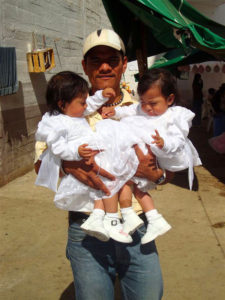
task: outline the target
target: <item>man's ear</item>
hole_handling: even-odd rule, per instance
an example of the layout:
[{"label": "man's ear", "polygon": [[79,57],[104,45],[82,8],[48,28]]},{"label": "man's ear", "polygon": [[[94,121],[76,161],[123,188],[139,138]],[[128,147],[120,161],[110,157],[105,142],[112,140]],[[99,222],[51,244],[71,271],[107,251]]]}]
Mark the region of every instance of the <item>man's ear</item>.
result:
[{"label": "man's ear", "polygon": [[123,59],[123,74],[126,70],[128,61],[127,56],[124,56]]},{"label": "man's ear", "polygon": [[175,95],[174,94],[170,94],[167,99],[167,102],[169,106],[172,105],[175,99]]},{"label": "man's ear", "polygon": [[83,59],[81,63],[82,63],[82,66],[85,73],[87,76],[86,67],[86,63],[84,59]]}]

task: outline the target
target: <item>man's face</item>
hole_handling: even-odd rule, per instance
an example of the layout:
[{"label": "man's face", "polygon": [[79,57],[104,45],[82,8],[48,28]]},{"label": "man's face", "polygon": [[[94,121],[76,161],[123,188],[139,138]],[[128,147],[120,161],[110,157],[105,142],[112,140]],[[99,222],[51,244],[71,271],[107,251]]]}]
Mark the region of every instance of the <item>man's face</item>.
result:
[{"label": "man's face", "polygon": [[127,64],[127,58],[122,56],[120,52],[110,47],[106,46],[97,46],[90,50],[87,57],[85,61],[83,59],[82,63],[85,74],[88,76],[92,88],[92,92],[109,87],[113,88],[118,94],[120,88],[120,82],[123,72],[125,72]]}]

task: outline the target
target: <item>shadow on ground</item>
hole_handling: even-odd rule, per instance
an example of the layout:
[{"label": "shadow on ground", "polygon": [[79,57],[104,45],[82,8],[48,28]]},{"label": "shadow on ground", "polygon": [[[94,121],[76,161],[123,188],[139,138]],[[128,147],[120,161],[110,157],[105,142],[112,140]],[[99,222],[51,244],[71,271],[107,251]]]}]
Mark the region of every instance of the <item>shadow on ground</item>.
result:
[{"label": "shadow on ground", "polygon": [[73,281],[63,292],[59,300],[76,300],[74,294],[75,296],[75,293]]}]

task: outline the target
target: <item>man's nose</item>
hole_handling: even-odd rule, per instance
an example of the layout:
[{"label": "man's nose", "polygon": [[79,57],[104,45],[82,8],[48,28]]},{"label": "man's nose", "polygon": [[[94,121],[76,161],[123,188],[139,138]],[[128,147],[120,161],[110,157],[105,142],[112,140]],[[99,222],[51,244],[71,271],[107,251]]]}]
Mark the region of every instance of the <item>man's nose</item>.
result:
[{"label": "man's nose", "polygon": [[99,70],[99,72],[110,72],[112,68],[111,67],[109,63],[105,62],[104,62],[100,65]]}]

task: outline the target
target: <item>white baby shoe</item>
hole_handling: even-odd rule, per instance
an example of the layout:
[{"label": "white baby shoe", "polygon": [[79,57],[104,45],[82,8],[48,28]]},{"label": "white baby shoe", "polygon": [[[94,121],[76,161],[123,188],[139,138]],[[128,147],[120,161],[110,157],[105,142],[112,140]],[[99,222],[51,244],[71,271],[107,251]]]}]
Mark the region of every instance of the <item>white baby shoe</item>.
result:
[{"label": "white baby shoe", "polygon": [[104,229],[103,219],[101,216],[93,214],[91,214],[87,220],[80,226],[83,231],[87,234],[96,238],[102,241],[108,241],[109,239],[109,235],[105,228]]},{"label": "white baby shoe", "polygon": [[144,224],[143,220],[132,210],[125,214],[122,214],[123,219],[124,223],[123,224],[123,228],[125,232],[132,235],[134,232]]},{"label": "white baby shoe", "polygon": [[115,218],[111,218],[106,215],[105,215],[103,223],[104,223],[105,230],[108,232],[109,237],[115,240],[116,241],[123,243],[130,243],[133,241],[131,237],[128,233],[123,230],[123,226],[120,221],[120,220]]},{"label": "white baby shoe", "polygon": [[171,225],[165,220],[161,214],[157,214],[156,216],[152,217],[148,224],[146,233],[145,234],[142,238],[141,240],[141,244],[145,244],[150,242],[160,235],[162,235],[171,229]]}]

